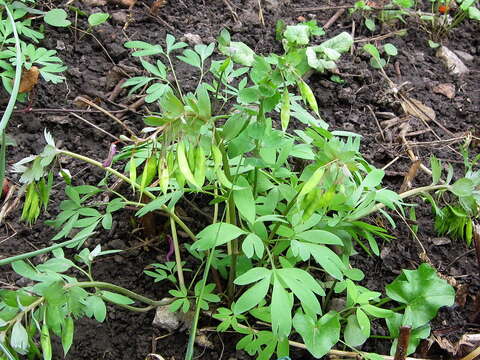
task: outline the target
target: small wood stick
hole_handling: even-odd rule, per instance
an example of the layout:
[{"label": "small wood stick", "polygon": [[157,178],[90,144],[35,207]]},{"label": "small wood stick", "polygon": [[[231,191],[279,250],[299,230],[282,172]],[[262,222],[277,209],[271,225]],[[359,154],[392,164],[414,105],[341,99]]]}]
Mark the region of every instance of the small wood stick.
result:
[{"label": "small wood stick", "polygon": [[368,105],[367,106],[367,107],[370,111],[375,120],[377,126],[379,130],[381,135],[384,142],[386,141],[384,133],[382,127],[381,127],[377,117],[375,113],[372,108]]},{"label": "small wood stick", "polygon": [[113,114],[106,110],[89,100],[82,97],[78,97],[78,101],[79,100],[95,108],[114,120],[115,121],[123,127],[133,138],[133,139],[137,138],[136,134],[126,125],[117,117],[113,115]]},{"label": "small wood stick", "polygon": [[327,29],[337,21],[338,19],[346,10],[345,8],[339,8],[334,15],[324,24],[323,28],[326,29]]},{"label": "small wood stick", "polygon": [[394,358],[394,360],[405,360],[408,351],[408,347],[411,330],[411,326],[404,326],[400,327],[400,332],[398,340],[396,352]]},{"label": "small wood stick", "polygon": [[108,98],[109,101],[114,101],[119,95],[123,89],[122,85],[123,85],[126,80],[127,79],[121,79],[114,88]]},{"label": "small wood stick", "polygon": [[475,223],[473,225],[473,240],[477,258],[477,262],[480,268],[480,225]]}]

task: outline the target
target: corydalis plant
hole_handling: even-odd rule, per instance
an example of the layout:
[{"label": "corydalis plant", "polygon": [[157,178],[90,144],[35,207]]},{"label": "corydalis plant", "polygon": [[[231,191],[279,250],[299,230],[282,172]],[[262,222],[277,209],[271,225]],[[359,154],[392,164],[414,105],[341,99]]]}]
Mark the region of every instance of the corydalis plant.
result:
[{"label": "corydalis plant", "polygon": [[[81,160],[104,170],[109,175],[94,188],[109,192],[110,177],[117,177],[136,190],[133,199],[117,192],[119,206],[138,206],[137,218],[159,210],[169,217],[175,265],[155,266],[158,271],[148,273],[160,281],[166,279],[174,283],[172,310],[195,310],[186,358],[192,359],[194,339],[201,309],[208,309],[211,302],[229,299],[213,316],[222,321],[218,329],[224,331],[230,327],[246,336],[236,346],[261,359],[289,354],[289,337],[298,332],[313,356],[322,357],[341,340],[356,351],[371,335],[371,321],[395,316],[395,321],[387,322],[394,338],[400,325],[412,322],[402,311],[424,298],[421,292],[394,300],[403,304],[397,313],[384,304],[392,300],[358,285],[365,275],[350,265],[350,257],[360,252],[379,254],[377,239],[388,240],[392,238],[385,229],[367,223],[369,214],[380,212],[394,225],[394,221],[384,209],[393,209],[403,213],[404,198],[437,190],[452,190],[452,185],[432,185],[399,194],[382,187],[383,172],[367,162],[360,153],[360,136],[347,132],[328,130],[328,125],[322,120],[314,94],[302,77],[308,64],[306,50],[259,56],[246,45],[231,40],[228,32],[222,32],[218,44],[227,59],[209,60],[215,45],[197,46],[192,50],[169,34],[165,47],[139,42],[126,43],[152,77],[138,78],[127,85],[150,84],[146,93],[158,96],[159,111],[145,117],[146,128],[142,136],[122,137],[130,145],[122,147],[107,168],[101,161],[55,147],[51,140],[42,154],[27,161],[19,169],[27,186],[46,177],[54,164],[51,158],[66,156]],[[68,185],[67,192],[69,199],[54,222],[64,237],[72,227],[83,227],[85,237],[75,237],[55,246],[79,245],[101,225],[107,229],[112,211],[101,212],[86,205],[78,188]],[[196,234],[177,215],[177,204],[183,200],[190,200],[199,195],[209,200],[209,224]],[[183,91],[181,75],[175,71],[173,55],[184,48],[178,59],[194,66],[199,73],[199,84],[191,94]],[[437,289],[443,296],[441,303],[423,302],[434,310],[420,321],[411,324],[423,337],[429,331],[428,322],[441,305],[451,305],[452,288],[442,282]],[[203,272],[203,277],[185,278],[184,260],[186,250],[200,261],[194,273]],[[418,288],[416,280],[407,272],[406,284],[390,294]],[[346,307],[334,311],[329,304],[332,297],[346,298]],[[437,276],[432,269],[422,270],[418,278],[436,282]],[[288,131],[292,117],[305,124],[305,129]],[[178,226],[191,238],[192,243],[183,243],[178,236]],[[268,325],[265,329],[252,326],[254,318]],[[331,52],[341,47],[323,45],[322,52]],[[32,256],[23,254],[0,264]],[[94,192],[83,195],[92,201]]]}]

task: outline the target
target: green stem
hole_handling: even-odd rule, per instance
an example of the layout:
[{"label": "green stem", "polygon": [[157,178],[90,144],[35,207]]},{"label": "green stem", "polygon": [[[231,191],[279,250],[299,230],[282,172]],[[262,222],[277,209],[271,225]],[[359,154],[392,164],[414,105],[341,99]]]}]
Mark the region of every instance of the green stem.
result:
[{"label": "green stem", "polygon": [[[236,267],[238,248],[238,239],[234,239],[231,243],[227,244],[228,253],[231,257],[231,265],[229,270],[229,274],[227,288],[227,295],[230,299],[233,298],[235,287],[233,282],[236,275]],[[234,179],[230,171],[230,165],[228,160],[228,156],[224,145],[219,136],[218,133],[215,133],[215,140],[221,152],[224,171],[227,178],[234,184],[236,179]],[[228,223],[236,226],[236,216],[235,203],[232,195],[233,191],[231,190],[229,193],[227,201],[228,215]],[[235,177],[238,176],[238,171],[240,167],[241,163],[240,161],[237,167],[237,173]]]},{"label": "green stem", "polygon": [[10,352],[6,346],[5,346],[3,342],[0,342],[0,349],[6,356],[8,360],[15,360],[15,358]]},{"label": "green stem", "polygon": [[[14,108],[19,90],[21,80],[22,70],[22,57],[20,43],[20,39],[19,39],[15,24],[15,21],[8,6],[5,3],[5,9],[12,27],[13,34],[15,39],[16,59],[16,69],[14,82],[12,90],[9,101],[0,122],[0,134],[3,134],[5,130]],[[6,146],[3,143],[2,146]]]},{"label": "green stem", "polygon": [[22,260],[28,258],[34,257],[38,255],[44,254],[52,251],[58,248],[62,248],[67,246],[71,244],[77,243],[80,241],[77,239],[73,240],[73,239],[59,243],[56,244],[49,247],[30,252],[10,257],[0,260],[0,266],[6,265],[16,261]]},{"label": "green stem", "polygon": [[202,280],[200,293],[197,299],[196,303],[195,312],[190,331],[189,342],[188,340],[187,348],[184,360],[192,360],[194,353],[194,345],[196,337],[197,330],[200,313],[201,308],[200,306],[200,302],[203,298],[204,292],[208,277],[214,253],[215,247],[210,252],[210,253],[207,259]]},{"label": "green stem", "polygon": [[1,140],[0,159],[0,184],[3,184],[5,176],[6,158],[7,142],[5,133],[6,127],[9,121],[18,96],[22,72],[22,57],[20,45],[20,40],[16,28],[14,19],[7,4],[3,4],[12,27],[13,34],[15,39],[16,59],[16,67],[14,83],[7,106],[0,122],[0,136]]},{"label": "green stem", "polygon": [[177,274],[179,283],[181,290],[185,290],[186,289],[185,284],[181,257],[178,239],[177,235],[176,224],[172,217],[171,219],[170,217],[170,222],[172,239],[174,247],[175,258],[176,262]]},{"label": "green stem", "polygon": [[[412,196],[418,195],[422,193],[426,193],[438,190],[450,190],[450,185],[441,184],[443,185],[432,185],[416,188],[399,194],[400,199],[402,200]],[[367,213],[359,217],[351,219],[350,221],[356,221],[362,218],[364,218],[384,208],[386,205],[382,203],[378,203]]]},{"label": "green stem", "polygon": [[103,296],[102,295],[102,299],[105,301],[110,303],[114,305],[125,309],[131,311],[135,312],[139,312],[144,313],[142,312],[147,312],[155,308],[156,307],[152,305],[145,307],[142,308],[124,304],[120,304],[113,301]]},{"label": "green stem", "polygon": [[172,71],[179,94],[183,103],[183,95],[182,90],[179,83],[178,78],[177,78],[175,70],[170,57],[168,54],[167,56],[166,56],[169,62],[170,66],[170,68]]},{"label": "green stem", "polygon": [[405,305],[401,305],[397,307],[390,309],[388,309],[394,312],[397,312],[402,310],[406,308],[408,306],[404,304]]},{"label": "green stem", "polygon": [[87,288],[96,288],[112,290],[112,291],[126,296],[130,298],[152,306],[154,307],[159,306],[163,306],[171,303],[171,299],[165,299],[157,301],[148,298],[138,294],[134,292],[119,286],[110,283],[94,281],[89,282],[82,282],[66,284],[64,287],[66,289],[74,287]]}]

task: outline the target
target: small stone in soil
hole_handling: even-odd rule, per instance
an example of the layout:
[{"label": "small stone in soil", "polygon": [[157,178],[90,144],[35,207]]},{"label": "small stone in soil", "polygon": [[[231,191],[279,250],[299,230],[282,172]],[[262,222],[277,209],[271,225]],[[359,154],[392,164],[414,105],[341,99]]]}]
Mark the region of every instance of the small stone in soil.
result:
[{"label": "small stone in soil", "polygon": [[64,50],[66,49],[65,44],[63,41],[59,40],[57,40],[56,49],[59,50]]},{"label": "small stone in soil", "polygon": [[156,309],[156,313],[152,325],[171,332],[176,330],[180,327],[181,323],[180,319],[178,318],[176,313],[172,313],[169,309],[168,305],[164,306],[161,306]]},{"label": "small stone in soil", "polygon": [[91,7],[96,6],[105,6],[107,4],[106,0],[83,0],[83,3],[87,6]]},{"label": "small stone in soil", "polygon": [[122,10],[123,11],[119,11],[112,13],[112,17],[113,23],[123,25],[127,22],[128,15],[127,12]]},{"label": "small stone in soil", "polygon": [[463,60],[469,62],[470,62],[474,60],[474,56],[466,52],[458,50],[453,51]]},{"label": "small stone in soil", "polygon": [[183,37],[187,43],[188,43],[192,46],[202,44],[203,42],[201,37],[197,34],[190,33],[186,33]]},{"label": "small stone in soil", "polygon": [[452,75],[460,75],[465,74],[469,72],[469,70],[458,56],[452,51],[445,46],[441,46],[437,51],[436,56],[440,58],[444,63],[447,68]]},{"label": "small stone in soil", "polygon": [[450,244],[451,242],[452,241],[448,238],[444,237],[434,237],[436,238],[432,238],[431,241],[434,245],[438,246]]}]

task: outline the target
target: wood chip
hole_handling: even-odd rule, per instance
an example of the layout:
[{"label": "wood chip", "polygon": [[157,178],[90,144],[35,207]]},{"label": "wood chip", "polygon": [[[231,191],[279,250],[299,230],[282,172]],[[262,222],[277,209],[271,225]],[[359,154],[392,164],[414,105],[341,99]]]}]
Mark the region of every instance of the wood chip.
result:
[{"label": "wood chip", "polygon": [[443,95],[450,99],[454,98],[456,92],[455,85],[454,85],[450,83],[441,83],[433,88],[433,92],[439,94]]}]

